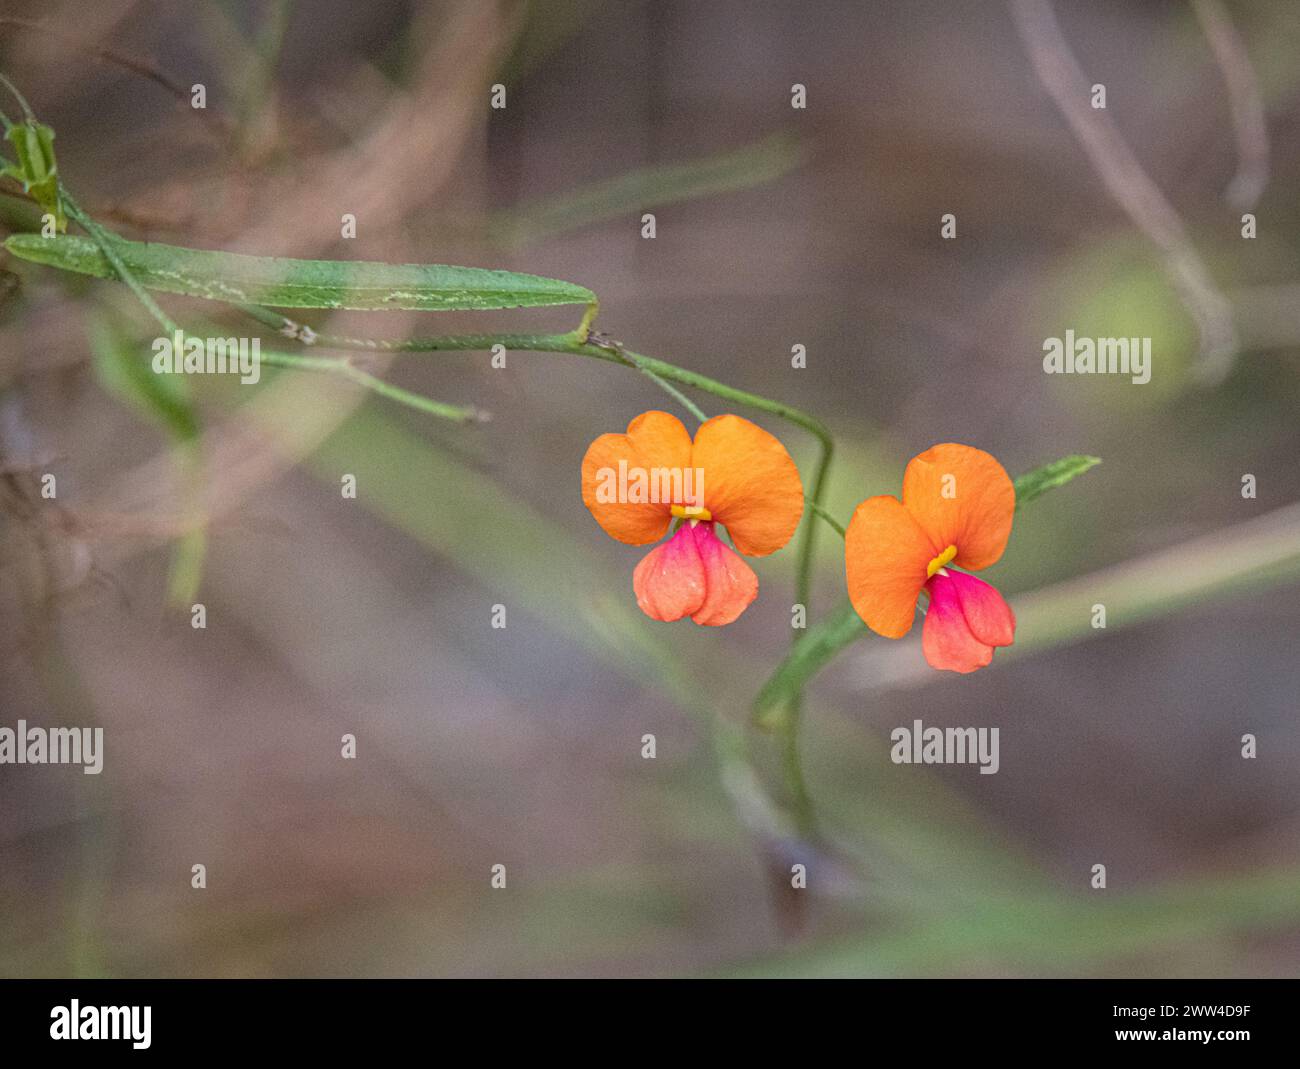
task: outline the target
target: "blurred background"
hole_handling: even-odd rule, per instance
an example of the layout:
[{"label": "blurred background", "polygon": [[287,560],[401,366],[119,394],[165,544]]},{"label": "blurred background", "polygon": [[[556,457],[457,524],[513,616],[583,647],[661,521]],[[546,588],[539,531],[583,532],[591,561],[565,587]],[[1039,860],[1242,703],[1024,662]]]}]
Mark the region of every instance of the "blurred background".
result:
[{"label": "blurred background", "polygon": [[[1016,646],[968,678],[928,670],[916,642],[863,638],[816,679],[808,694],[801,740],[822,837],[803,841],[782,822],[779,760],[747,709],[790,645],[795,547],[758,561],[760,600],[723,632],[651,622],[635,608],[630,575],[643,552],[609,540],[580,504],[578,465],[590,440],[670,401],[638,373],[565,354],[410,353],[375,365],[389,382],[493,417],[464,427],[401,407],[329,376],[272,371],[254,388],[193,377],[169,409],[123,386],[122,361],[144,361],[156,329],[121,285],[0,260],[0,725],[103,726],[105,770],[0,765],[0,972],[9,976],[1295,975],[1300,969],[1300,598],[1300,226],[1300,11],[1293,2],[1057,2],[1060,30],[1088,82],[1106,85],[1106,121],[1176,223],[1173,250],[1117,196],[1041,81],[1011,8],[999,2],[428,2],[0,3],[0,65],[55,132],[61,178],[102,224],[133,238],[261,254],[504,267],[579,282],[601,297],[601,327],[633,348],[815,413],[838,438],[827,507],[842,518],[866,495],[898,492],[906,460],[939,440],[988,449],[1015,475],[1070,452],[1102,456],[1103,465],[1020,513],[1006,556],[987,574],[1021,619]],[[577,309],[489,313],[302,313],[315,328],[386,338],[481,330],[571,329]],[[887,735],[912,723],[1000,728],[1001,771],[892,765]],[[1153,378],[1045,376],[1041,344],[1070,328],[1081,336],[1151,336]],[[1204,336],[1170,265],[1193,251],[1229,312],[1235,342],[1216,374],[1204,375]],[[821,528],[811,620],[844,596],[839,539]],[[816,443],[765,413],[741,411],[783,439],[808,479]],[[38,229],[37,209],[6,181],[0,215],[6,233]],[[163,298],[178,319],[257,329],[211,303]],[[208,615],[204,630],[168,595],[189,576]],[[793,863],[808,865],[808,889],[788,890]],[[356,239],[340,239],[341,214],[356,214]]]}]

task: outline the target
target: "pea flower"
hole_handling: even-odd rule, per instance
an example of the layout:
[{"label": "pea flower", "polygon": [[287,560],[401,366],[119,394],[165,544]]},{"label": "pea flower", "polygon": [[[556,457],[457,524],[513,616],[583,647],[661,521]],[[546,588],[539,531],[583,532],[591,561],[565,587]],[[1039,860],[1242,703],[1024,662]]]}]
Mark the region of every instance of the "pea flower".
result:
[{"label": "pea flower", "polygon": [[[696,624],[718,626],[733,622],[757,596],[758,578],[739,554],[756,557],[771,554],[788,543],[803,515],[803,491],[797,468],[779,440],[750,421],[728,413],[703,422],[693,440],[679,418],[661,411],[648,411],[633,419],[625,434],[603,434],[590,445],[582,461],[582,501],[607,534],[625,544],[644,545],[661,539],[675,520],[680,523],[670,539],[652,550],[634,570],[633,585],[639,607],[654,620],[673,621],[689,615]],[[716,525],[725,526],[734,550],[717,538]]]},{"label": "pea flower", "polygon": [[888,494],[869,498],[856,508],[846,532],[846,580],[852,605],[870,629],[887,638],[901,638],[911,629],[919,596],[923,591],[930,597],[922,634],[922,650],[933,668],[968,673],[991,663],[994,647],[1012,645],[1016,618],[997,590],[966,572],[980,570],[1000,560],[1009,537],[1016,500],[1012,481],[997,460],[987,453],[963,444],[945,443],[933,447],[909,461],[903,476],[902,500]]}]

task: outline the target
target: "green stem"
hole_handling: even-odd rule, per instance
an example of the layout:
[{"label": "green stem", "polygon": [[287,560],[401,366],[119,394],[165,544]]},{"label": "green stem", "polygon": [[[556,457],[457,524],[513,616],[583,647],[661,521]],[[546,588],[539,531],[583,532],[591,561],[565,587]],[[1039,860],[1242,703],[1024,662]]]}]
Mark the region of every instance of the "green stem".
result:
[{"label": "green stem", "polygon": [[779,729],[790,719],[798,719],[804,688],[810,679],[835,657],[845,647],[865,635],[868,630],[850,602],[845,600],[828,616],[812,626],[798,639],[785,659],[762,688],[754,706],[755,717],[761,726]]},{"label": "green stem", "polygon": [[150,314],[170,335],[178,329],[177,324],[166,314],[123,262],[112,245],[112,239],[102,227],[81,208],[64,186],[60,185],[60,193],[68,215],[84,228],[93,239],[122,282],[126,284]]},{"label": "green stem", "polygon": [[[0,85],[4,86],[18,102],[28,122],[35,123],[36,118],[26,98],[16,86],[4,74],[0,73]],[[6,116],[4,120],[6,131],[12,124]]]},{"label": "green stem", "polygon": [[629,351],[622,343],[590,331],[589,326],[594,315],[589,308],[589,317],[583,319],[587,326],[586,339],[590,343],[613,351],[628,363],[653,381],[662,389],[671,396],[702,424],[708,419],[701,410],[683,393],[670,383],[645,365],[643,356]]},{"label": "green stem", "polygon": [[797,639],[789,654],[761,690],[754,704],[754,719],[759,726],[777,733],[782,751],[784,775],[792,809],[802,834],[815,839],[817,832],[814,808],[804,780],[799,741],[803,710],[803,691],[808,681],[842,649],[866,633],[866,627],[847,600],[828,617],[814,625]]},{"label": "green stem", "polygon": [[832,515],[819,504],[814,503],[811,506],[812,513],[827,523],[839,534],[841,538],[846,538],[846,528]]},{"label": "green stem", "polygon": [[[598,302],[588,307],[578,328],[563,335],[484,334],[399,340],[366,338],[315,332],[281,313],[258,305],[240,304],[236,306],[255,320],[305,344],[377,352],[425,352],[441,350],[489,350],[496,345],[522,351],[573,351],[568,348],[554,349],[555,342],[580,344],[591,337],[590,325],[598,309]],[[610,341],[604,347],[647,376],[701,423],[708,419],[700,408],[662,376],[645,365],[645,358],[630,352],[619,343]]]},{"label": "green stem", "polygon": [[[830,432],[815,418],[792,406],[732,387],[701,374],[627,349],[614,343],[597,344],[589,341],[589,331],[582,326],[567,333],[485,333],[388,340],[312,333],[313,343],[327,347],[386,352],[487,351],[494,345],[502,345],[508,350],[563,353],[588,357],[652,372],[661,378],[710,393],[725,400],[768,412],[798,426],[814,435],[828,454],[833,445]],[[286,332],[302,329],[300,325],[277,312],[256,306],[238,305],[240,309],[267,325]],[[813,498],[820,505],[815,476]]]},{"label": "green stem", "polygon": [[458,406],[445,403],[405,390],[365,371],[346,358],[314,357],[264,350],[260,354],[261,362],[269,366],[337,374],[367,388],[373,392],[423,412],[458,423],[485,422],[489,418],[486,413],[472,406]]},{"label": "green stem", "polygon": [[[796,695],[786,707],[784,717],[772,723],[772,730],[776,733],[781,755],[781,764],[788,803],[800,834],[806,841],[818,839],[818,831],[815,807],[804,776],[800,743],[803,706],[801,695]],[[760,726],[769,726],[764,722],[760,722]]]}]

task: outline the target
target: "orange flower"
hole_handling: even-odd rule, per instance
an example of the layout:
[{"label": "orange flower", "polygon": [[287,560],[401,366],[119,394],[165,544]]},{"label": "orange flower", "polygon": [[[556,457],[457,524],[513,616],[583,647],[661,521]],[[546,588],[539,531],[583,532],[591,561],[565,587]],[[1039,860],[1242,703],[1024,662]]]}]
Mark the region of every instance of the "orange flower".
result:
[{"label": "orange flower", "polygon": [[675,518],[683,521],[671,539],[650,552],[635,569],[633,583],[639,607],[655,620],[672,621],[689,615],[698,624],[716,626],[734,621],[757,596],[758,577],[739,555],[717,539],[715,524],[724,525],[737,552],[762,557],[780,549],[791,538],[803,514],[803,491],[796,466],[781,443],[764,429],[736,415],[722,415],[705,421],[693,440],[679,419],[661,411],[649,411],[632,420],[625,434],[603,434],[592,443],[582,461],[582,499],[600,526],[617,541],[639,546],[660,540]]},{"label": "orange flower", "polygon": [[967,673],[991,663],[994,647],[1011,645],[1016,621],[1010,607],[993,587],[949,565],[976,572],[998,561],[1009,538],[1015,506],[1015,488],[1002,466],[990,454],[966,445],[947,443],[935,446],[911,460],[904,473],[902,501],[888,494],[869,498],[857,507],[846,533],[846,579],[852,605],[870,629],[887,638],[901,638],[911,629],[919,595],[924,589],[930,601],[923,628],[922,647],[927,661],[935,668]]}]

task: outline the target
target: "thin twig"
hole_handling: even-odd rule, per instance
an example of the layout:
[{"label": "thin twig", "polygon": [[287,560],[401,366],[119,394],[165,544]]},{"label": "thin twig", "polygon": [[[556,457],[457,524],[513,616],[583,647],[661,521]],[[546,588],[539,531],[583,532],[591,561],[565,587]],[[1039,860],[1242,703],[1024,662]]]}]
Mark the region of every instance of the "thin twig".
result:
[{"label": "thin twig", "polygon": [[260,350],[261,362],[269,366],[338,374],[375,393],[420,411],[457,423],[486,422],[491,418],[488,413],[473,406],[460,406],[438,401],[394,385],[370,373],[358,365],[355,359],[349,357],[307,356]]},{"label": "thin twig", "polygon": [[1198,371],[1204,380],[1213,384],[1225,378],[1240,347],[1230,304],[1215,285],[1207,268],[1191,241],[1181,219],[1145,171],[1104,109],[1095,109],[1089,104],[1090,84],[1064,36],[1049,0],[1009,0],[1013,18],[1039,79],[1053,99],[1110,194],[1138,228],[1162,251],[1173,285],[1198,327],[1201,347]]},{"label": "thin twig", "polygon": [[[176,82],[153,63],[114,49],[102,47],[65,30],[51,26],[40,20],[9,16],[0,16],[0,27],[10,27],[49,35],[92,57],[140,76],[159,86],[182,103],[189,104],[190,91]],[[224,129],[228,135],[233,129],[233,123],[218,111],[206,109],[191,109],[203,118]]]},{"label": "thin twig", "polygon": [[1235,210],[1246,211],[1254,208],[1268,183],[1270,150],[1260,86],[1243,41],[1221,0],[1192,0],[1193,8],[1223,76],[1227,91],[1238,152],[1238,168],[1225,193],[1226,200]]},{"label": "thin twig", "polygon": [[112,239],[104,229],[80,207],[79,203],[71,197],[66,188],[60,183],[59,190],[69,217],[82,226],[99,247],[105,258],[123,283],[127,285],[152,317],[171,335],[179,329],[177,323],[167,315],[124,263],[112,245]]}]

